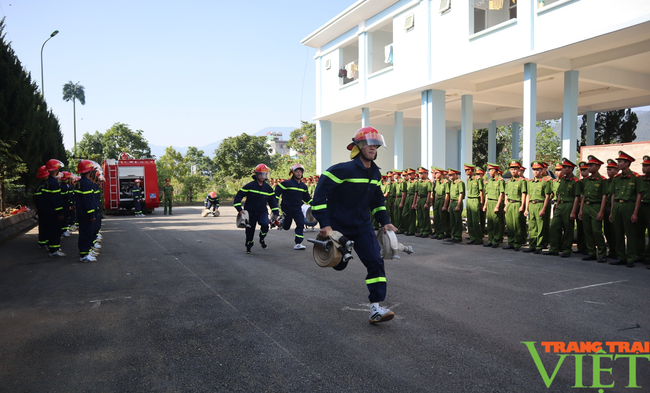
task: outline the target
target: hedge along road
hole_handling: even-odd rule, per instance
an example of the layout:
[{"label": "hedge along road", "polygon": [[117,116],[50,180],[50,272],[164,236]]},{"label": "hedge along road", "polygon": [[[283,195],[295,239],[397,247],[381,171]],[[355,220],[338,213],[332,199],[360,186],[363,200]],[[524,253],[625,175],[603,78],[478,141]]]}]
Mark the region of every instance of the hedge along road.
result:
[{"label": "hedge along road", "polygon": [[[582,261],[577,257],[565,259],[423,239],[397,237],[414,246],[415,254],[387,262],[388,296],[385,305],[396,312],[396,319],[380,325],[369,325],[365,269],[356,258],[344,272],[318,267],[311,258],[311,243],[305,251],[293,251],[293,231],[270,230],[265,251],[256,244],[251,255],[244,254],[245,231],[235,228],[235,209],[223,206],[221,218],[200,217],[201,207],[178,207],[170,217],[157,211],[147,217],[111,216],[104,220],[102,252],[97,263],[81,264],[76,256],[77,233],[61,243],[68,258],[52,259],[36,248],[36,228],[0,246],[0,391],[308,391],[499,392],[548,391],[524,341],[650,341],[648,309],[650,270],[624,268]],[[602,360],[603,368],[613,367],[612,374],[603,373],[602,380],[622,388],[628,384],[628,362]],[[566,360],[551,383],[553,390],[570,391],[576,380],[573,360]],[[637,384],[650,388],[650,362],[638,361]],[[555,353],[539,353],[550,377],[559,359]],[[591,385],[591,361],[584,359],[584,385]],[[304,237],[316,237],[308,229]]]}]

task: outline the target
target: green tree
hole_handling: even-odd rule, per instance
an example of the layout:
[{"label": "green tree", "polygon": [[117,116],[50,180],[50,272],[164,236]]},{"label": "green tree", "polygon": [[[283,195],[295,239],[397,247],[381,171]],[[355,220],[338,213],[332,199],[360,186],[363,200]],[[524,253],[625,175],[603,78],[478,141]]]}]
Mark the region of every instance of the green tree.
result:
[{"label": "green tree", "polygon": [[[635,132],[638,122],[638,116],[628,108],[627,110],[618,110],[598,113],[596,117],[594,143],[596,145],[633,142],[636,138]],[[581,146],[586,146],[587,117],[585,114],[582,118],[582,123],[580,127],[581,132],[581,136],[578,141],[578,151]]]},{"label": "green tree", "polygon": [[144,131],[140,130],[132,131],[127,124],[117,122],[111,128],[107,130],[103,136],[103,153],[104,158],[118,158],[121,152],[125,152],[137,158],[146,158],[151,157],[151,151],[148,142],[143,135]]},{"label": "green tree", "polygon": [[552,128],[549,121],[537,122],[536,147],[536,160],[540,160],[550,165],[559,162],[561,158],[561,139]]},{"label": "green tree", "polygon": [[[91,134],[87,132],[83,135],[82,140],[78,144],[76,153],[79,155],[98,162],[101,162],[104,155],[104,135],[99,132],[100,131],[95,131],[95,133]],[[113,156],[108,158],[114,158]]]},{"label": "green tree", "polygon": [[260,136],[253,136],[246,134],[241,135],[224,139],[221,144],[215,151],[214,163],[217,168],[219,177],[222,179],[228,178],[233,179],[242,179],[251,175],[254,168],[257,164],[264,163],[268,165],[271,163],[270,148],[266,142],[266,137]]},{"label": "green tree", "polygon": [[206,185],[206,177],[200,174],[194,174],[185,176],[181,179],[182,185],[181,193],[190,203],[196,199],[198,192],[205,191]]},{"label": "green tree", "polygon": [[80,82],[74,83],[70,81],[63,86],[63,100],[68,102],[72,99],[73,105],[73,114],[74,136],[74,150],[76,153],[76,107],[75,103],[77,99],[82,105],[85,105],[85,91],[83,86],[78,83]]},{"label": "green tree", "polygon": [[301,121],[301,127],[291,132],[287,147],[298,152],[298,161],[302,161],[301,163],[305,168],[306,173],[315,173],[316,151],[316,126],[314,123],[310,123],[306,121]]},{"label": "green tree", "polygon": [[204,151],[192,146],[189,146],[185,155],[185,160],[187,164],[191,167],[196,165],[196,172],[205,176],[212,177],[213,174],[215,174],[216,170],[214,162],[207,156],[205,156]]},{"label": "green tree", "polygon": [[157,175],[160,183],[163,184],[165,178],[169,178],[174,183],[176,183],[189,174],[189,169],[181,153],[177,151],[171,146],[166,148],[165,154],[156,161]]}]

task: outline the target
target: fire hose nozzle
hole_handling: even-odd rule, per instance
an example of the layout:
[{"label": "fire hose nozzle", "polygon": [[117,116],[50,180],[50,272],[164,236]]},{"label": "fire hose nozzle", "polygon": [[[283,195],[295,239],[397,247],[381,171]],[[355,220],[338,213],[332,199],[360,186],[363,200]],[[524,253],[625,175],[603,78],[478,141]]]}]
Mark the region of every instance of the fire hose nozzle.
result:
[{"label": "fire hose nozzle", "polygon": [[322,241],[323,240],[312,239],[308,238],[307,241],[317,245],[320,245],[324,250],[324,251],[328,252],[331,248],[333,244],[331,239],[330,241],[330,239]]}]

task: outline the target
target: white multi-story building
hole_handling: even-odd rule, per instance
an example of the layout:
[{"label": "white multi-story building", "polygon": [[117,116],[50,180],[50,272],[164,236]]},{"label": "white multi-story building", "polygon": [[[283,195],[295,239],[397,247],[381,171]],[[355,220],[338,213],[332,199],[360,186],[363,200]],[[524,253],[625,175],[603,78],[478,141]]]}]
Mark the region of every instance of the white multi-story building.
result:
[{"label": "white multi-story building", "polygon": [[349,159],[346,147],[355,130],[371,124],[385,136],[388,150],[379,152],[378,164],[385,169],[424,166],[452,167],[460,169],[463,162],[472,162],[472,129],[489,129],[489,161],[496,161],[496,126],[512,124],[514,133],[523,132],[523,165],[535,159],[535,125],[538,120],[562,118],[562,154],[575,162],[579,115],[586,114],[588,121],[587,141],[593,143],[595,112],[650,105],[650,0],[359,0],[302,40],[302,44],[315,48],[316,81],[317,169],[319,173],[332,164]]}]

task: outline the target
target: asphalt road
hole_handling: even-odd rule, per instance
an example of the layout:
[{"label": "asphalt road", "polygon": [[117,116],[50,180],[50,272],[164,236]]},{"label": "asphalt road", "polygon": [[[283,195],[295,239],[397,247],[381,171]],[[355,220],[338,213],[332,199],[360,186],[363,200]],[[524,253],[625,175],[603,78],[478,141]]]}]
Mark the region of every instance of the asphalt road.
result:
[{"label": "asphalt road", "polygon": [[[579,257],[561,258],[400,236],[402,243],[412,245],[417,253],[387,262],[388,296],[384,305],[396,312],[396,318],[384,324],[369,325],[365,269],[357,259],[343,272],[318,267],[311,258],[311,243],[305,251],[293,251],[293,231],[270,230],[265,251],[256,244],[251,255],[244,254],[244,231],[234,227],[234,208],[223,206],[221,218],[201,218],[199,207],[176,207],[172,217],[157,211],[146,217],[112,216],[104,220],[102,252],[96,264],[78,264],[76,233],[61,244],[68,257],[54,260],[36,248],[36,229],[0,245],[0,392],[164,391],[291,392],[519,392],[576,391],[576,357],[568,357],[561,365],[548,390],[524,341],[535,341],[539,352],[543,341],[624,342],[650,341],[650,270],[639,264],[635,269],[583,261]],[[600,359],[601,368],[612,368],[599,374],[606,391],[650,391],[650,360],[637,361],[637,389],[626,389],[629,377],[628,359]],[[583,386],[592,386],[593,356],[583,357]],[[553,353],[539,353],[542,362],[550,376],[561,358]]]}]

